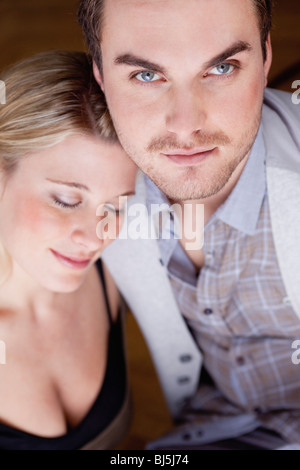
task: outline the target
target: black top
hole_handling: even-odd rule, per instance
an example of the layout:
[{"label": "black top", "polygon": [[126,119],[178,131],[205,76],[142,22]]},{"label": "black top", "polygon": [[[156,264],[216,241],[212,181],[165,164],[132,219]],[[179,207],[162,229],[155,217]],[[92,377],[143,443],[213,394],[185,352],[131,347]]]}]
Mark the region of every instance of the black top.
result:
[{"label": "black top", "polygon": [[59,437],[50,438],[37,436],[0,423],[0,450],[74,450],[79,449],[93,439],[105,429],[117,415],[123,404],[126,392],[126,369],[124,356],[122,330],[120,314],[119,313],[117,323],[113,323],[106,292],[104,277],[100,260],[97,265],[106,300],[107,310],[110,322],[110,329],[108,345],[108,356],[104,380],[100,391],[94,403],[85,417],[80,424],[65,434]]}]

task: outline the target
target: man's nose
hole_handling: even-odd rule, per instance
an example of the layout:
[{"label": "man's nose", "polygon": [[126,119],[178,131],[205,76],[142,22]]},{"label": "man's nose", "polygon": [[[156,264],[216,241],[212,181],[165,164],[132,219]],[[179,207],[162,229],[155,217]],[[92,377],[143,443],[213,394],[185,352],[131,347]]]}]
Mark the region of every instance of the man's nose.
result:
[{"label": "man's nose", "polygon": [[199,89],[194,89],[186,86],[184,87],[177,87],[170,90],[169,103],[167,108],[166,121],[167,130],[172,133],[177,135],[179,140],[186,143],[189,140],[203,128],[206,118],[206,113],[204,101],[199,97]]}]

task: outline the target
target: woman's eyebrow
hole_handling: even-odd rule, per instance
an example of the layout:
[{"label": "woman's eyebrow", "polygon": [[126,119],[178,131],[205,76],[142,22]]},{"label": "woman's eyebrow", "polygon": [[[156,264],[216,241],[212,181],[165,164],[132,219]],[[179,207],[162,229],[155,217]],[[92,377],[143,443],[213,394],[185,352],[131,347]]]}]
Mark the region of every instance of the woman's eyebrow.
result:
[{"label": "woman's eyebrow", "polygon": [[130,197],[135,195],[135,191],[129,190],[131,191],[126,192],[122,194],[119,194],[113,197],[108,201],[107,200],[108,205],[110,203],[118,202],[118,199],[122,197]]},{"label": "woman's eyebrow", "polygon": [[46,178],[46,180],[52,183],[58,184],[60,185],[64,185],[69,187],[73,187],[77,189],[85,190],[86,191],[90,191],[88,187],[85,185],[75,182],[71,182],[59,180],[54,180],[50,178]]}]

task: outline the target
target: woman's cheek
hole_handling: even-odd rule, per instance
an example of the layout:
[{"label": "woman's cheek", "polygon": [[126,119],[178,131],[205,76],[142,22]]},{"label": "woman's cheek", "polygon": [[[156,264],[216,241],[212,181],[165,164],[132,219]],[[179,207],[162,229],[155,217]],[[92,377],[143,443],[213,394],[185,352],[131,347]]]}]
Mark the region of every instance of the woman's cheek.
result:
[{"label": "woman's cheek", "polygon": [[31,233],[33,237],[38,236],[39,238],[48,239],[55,237],[65,230],[66,218],[64,214],[59,214],[59,210],[48,206],[36,200],[29,198],[28,200],[24,200],[21,204],[16,215],[17,219],[16,221],[18,225],[23,231]]}]

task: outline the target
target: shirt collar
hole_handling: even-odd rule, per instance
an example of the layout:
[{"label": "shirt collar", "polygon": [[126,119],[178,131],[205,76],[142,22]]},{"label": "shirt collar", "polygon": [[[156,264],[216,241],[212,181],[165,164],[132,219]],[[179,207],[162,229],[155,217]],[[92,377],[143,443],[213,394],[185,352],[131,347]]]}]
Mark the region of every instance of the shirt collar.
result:
[{"label": "shirt collar", "polygon": [[237,183],[229,196],[223,205],[218,210],[215,215],[218,218],[235,229],[250,235],[254,234],[258,221],[259,215],[266,189],[265,160],[265,147],[261,127],[256,138],[244,169]]}]

